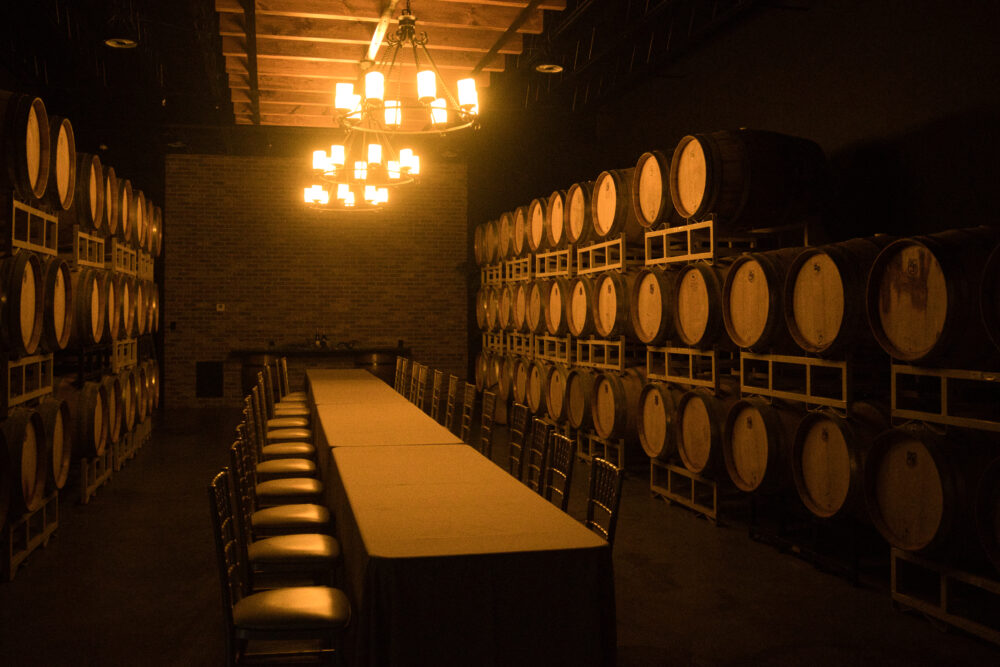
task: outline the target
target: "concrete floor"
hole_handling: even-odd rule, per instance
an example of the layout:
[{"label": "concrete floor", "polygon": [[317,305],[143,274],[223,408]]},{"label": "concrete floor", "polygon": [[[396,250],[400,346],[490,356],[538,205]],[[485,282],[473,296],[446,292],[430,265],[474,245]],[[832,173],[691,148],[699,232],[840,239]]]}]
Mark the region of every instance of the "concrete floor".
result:
[{"label": "concrete floor", "polygon": [[[48,546],[32,555],[11,583],[0,583],[0,665],[219,665],[223,657],[220,595],[205,492],[210,476],[224,464],[236,421],[236,412],[190,412],[160,416],[152,440],[86,505],[77,504],[72,492],[62,495],[60,528]],[[893,611],[884,576],[857,586],[765,544],[748,539],[746,525],[736,520],[719,527],[687,510],[650,495],[648,475],[641,467],[626,479],[614,556],[620,665],[808,665],[812,667],[854,665],[1000,665],[1000,648],[959,632],[943,633],[922,617]],[[577,463],[569,513],[582,518],[587,479],[586,465]],[[504,428],[499,428],[494,460],[503,461],[506,453]]]}]

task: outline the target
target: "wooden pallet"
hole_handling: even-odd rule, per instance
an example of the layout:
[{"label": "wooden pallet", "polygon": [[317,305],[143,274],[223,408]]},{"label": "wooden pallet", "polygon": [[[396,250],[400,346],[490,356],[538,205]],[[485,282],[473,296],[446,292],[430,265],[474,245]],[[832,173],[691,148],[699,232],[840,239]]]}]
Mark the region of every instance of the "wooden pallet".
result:
[{"label": "wooden pallet", "polygon": [[740,357],[741,394],[746,395],[756,395],[801,402],[810,405],[832,407],[846,410],[853,397],[853,384],[849,373],[850,367],[847,361],[838,361],[799,356],[768,354],[758,354],[742,351]]},{"label": "wooden pallet", "polygon": [[692,221],[687,224],[646,232],[644,246],[645,266],[659,266],[698,260],[713,262],[719,258],[753,250],[803,245],[808,245],[807,227],[803,225],[748,230],[740,235],[720,237],[716,232],[716,222],[713,217],[703,221]]},{"label": "wooden pallet", "polygon": [[0,246],[4,252],[13,253],[15,249],[23,249],[47,255],[56,255],[58,251],[58,222],[56,217],[52,215],[23,203],[11,197],[12,206],[10,212],[11,217],[10,234],[1,240]]},{"label": "wooden pallet", "polygon": [[705,387],[714,390],[719,389],[720,370],[733,368],[737,364],[733,353],[682,347],[662,347],[648,346],[646,354],[647,379],[652,380],[659,380],[692,387]]},{"label": "wooden pallet", "polygon": [[644,350],[627,342],[624,336],[617,339],[576,338],[576,365],[598,369],[622,371],[629,367],[642,364]]},{"label": "wooden pallet", "polygon": [[628,267],[641,265],[642,261],[641,253],[627,245],[624,237],[617,238],[577,248],[577,275],[583,275],[609,271],[625,272]]},{"label": "wooden pallet", "polygon": [[108,269],[114,272],[132,276],[136,276],[138,272],[138,256],[136,250],[121,241],[117,238],[112,238],[110,246],[107,250],[106,257]]},{"label": "wooden pallet", "polygon": [[6,571],[8,581],[12,581],[19,566],[39,547],[47,546],[49,539],[54,533],[58,527],[59,514],[58,491],[53,491],[34,512],[26,513],[19,519],[8,522],[7,532],[7,566]]},{"label": "wooden pallet", "polygon": [[481,272],[481,283],[484,285],[489,285],[494,286],[502,284],[503,280],[503,267],[502,262],[494,265],[489,265],[483,268]]},{"label": "wooden pallet", "polygon": [[509,332],[506,337],[507,345],[507,352],[512,355],[524,357],[529,359],[534,358],[535,350],[534,336],[531,334],[527,334],[516,332]]},{"label": "wooden pallet", "polygon": [[893,547],[891,551],[891,596],[894,604],[914,610],[975,635],[1000,646],[1000,580],[966,572],[954,567],[935,562]]},{"label": "wooden pallet", "polygon": [[137,339],[133,338],[118,340],[113,343],[112,349],[111,368],[115,374],[126,368],[130,368],[135,366],[137,362]]},{"label": "wooden pallet", "polygon": [[0,379],[0,417],[5,416],[7,411],[12,407],[32,401],[52,393],[53,389],[53,355],[49,353],[8,360],[3,364],[4,370],[3,375]]},{"label": "wooden pallet", "polygon": [[91,496],[95,494],[97,490],[111,479],[114,469],[114,453],[112,447],[107,447],[104,454],[90,459],[80,459],[80,504],[87,504]]},{"label": "wooden pallet", "polygon": [[660,461],[655,459],[650,459],[650,489],[656,495],[661,497],[669,503],[676,503],[688,508],[704,516],[717,525],[719,521],[719,503],[718,482],[695,474],[683,467]]},{"label": "wooden pallet", "polygon": [[534,338],[534,357],[540,359],[558,363],[570,365],[574,363],[574,353],[575,351],[572,336],[561,337],[537,335]]},{"label": "wooden pallet", "polygon": [[539,278],[564,277],[571,277],[575,276],[574,261],[575,252],[572,245],[566,248],[542,253],[535,254],[535,275]]},{"label": "wooden pallet", "polygon": [[1000,433],[1000,371],[991,372],[971,370],[927,368],[893,364],[891,368],[891,415],[894,420],[919,420]]},{"label": "wooden pallet", "polygon": [[595,457],[605,459],[623,471],[625,466],[625,439],[609,440],[603,439],[594,432],[577,432],[577,447],[576,454],[579,459],[590,463]]},{"label": "wooden pallet", "polygon": [[530,255],[525,257],[513,259],[508,261],[503,264],[504,274],[504,281],[509,283],[524,282],[530,281],[533,276],[533,271],[532,261]]},{"label": "wooden pallet", "polygon": [[485,350],[489,350],[497,352],[503,352],[505,348],[504,341],[504,332],[484,332],[482,339],[482,348]]},{"label": "wooden pallet", "polygon": [[73,241],[71,253],[67,254],[66,259],[72,270],[84,267],[102,269],[106,269],[106,256],[105,239],[99,236],[86,233],[80,230],[79,225],[74,225]]}]

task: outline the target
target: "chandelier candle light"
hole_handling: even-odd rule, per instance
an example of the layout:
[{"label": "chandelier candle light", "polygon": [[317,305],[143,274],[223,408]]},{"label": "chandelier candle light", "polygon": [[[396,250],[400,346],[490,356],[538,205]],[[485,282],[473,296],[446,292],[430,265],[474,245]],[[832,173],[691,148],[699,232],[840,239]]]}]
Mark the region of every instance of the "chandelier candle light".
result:
[{"label": "chandelier candle light", "polygon": [[[362,200],[369,208],[388,202],[388,188],[413,182],[420,171],[420,158],[408,147],[395,152],[389,136],[447,133],[475,126],[478,122],[479,108],[475,79],[468,78],[457,81],[457,98],[447,87],[426,46],[428,40],[425,32],[417,34],[409,0],[399,19],[396,33],[386,37],[387,48],[378,62],[362,61],[363,94],[355,94],[353,83],[336,83],[334,99],[335,121],[346,133],[344,144],[331,146],[330,153],[320,150],[313,152],[313,174],[337,188],[335,201],[346,207],[359,207]],[[412,51],[416,75],[416,97],[403,95],[400,56],[404,49]],[[305,189],[305,202],[327,206],[331,200],[330,193],[320,184]],[[393,91],[387,100],[387,85]]]}]

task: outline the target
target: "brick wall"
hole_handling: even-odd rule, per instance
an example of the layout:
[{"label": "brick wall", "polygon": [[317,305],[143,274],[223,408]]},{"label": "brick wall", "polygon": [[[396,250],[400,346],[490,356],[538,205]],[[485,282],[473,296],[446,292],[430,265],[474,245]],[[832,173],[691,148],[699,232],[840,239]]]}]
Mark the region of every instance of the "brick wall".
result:
[{"label": "brick wall", "polygon": [[[168,406],[233,404],[240,399],[240,361],[228,358],[230,350],[310,342],[317,332],[325,334],[330,344],[355,340],[359,346],[395,346],[399,339],[412,348],[414,359],[463,377],[467,366],[466,260],[468,244],[465,164],[424,162],[422,182],[393,192],[385,212],[347,214],[309,210],[302,202],[303,159],[193,155],[169,155],[166,160],[166,194],[164,210],[164,398]],[[195,398],[196,365],[200,361],[224,361],[224,398]]]}]

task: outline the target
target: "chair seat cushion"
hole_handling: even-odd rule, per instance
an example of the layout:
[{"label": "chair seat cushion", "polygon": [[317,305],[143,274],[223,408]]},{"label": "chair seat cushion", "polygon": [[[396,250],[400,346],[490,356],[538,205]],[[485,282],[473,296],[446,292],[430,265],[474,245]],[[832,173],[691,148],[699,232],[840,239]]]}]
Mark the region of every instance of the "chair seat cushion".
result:
[{"label": "chair seat cushion", "polygon": [[276,475],[294,477],[312,477],[316,475],[317,471],[317,467],[315,463],[309,459],[295,458],[278,458],[264,461],[258,464],[256,470],[258,475],[271,476]]},{"label": "chair seat cushion", "polygon": [[290,392],[286,394],[282,397],[281,402],[290,401],[295,401],[299,402],[308,400],[306,392],[302,391],[296,391],[294,392]]},{"label": "chair seat cushion", "polygon": [[260,534],[272,534],[280,532],[310,533],[325,532],[330,529],[330,514],[327,508],[318,504],[297,503],[299,504],[287,504],[258,510],[251,515],[251,521],[254,532]]},{"label": "chair seat cushion", "polygon": [[295,403],[291,404],[275,404],[273,410],[274,417],[307,417],[310,413],[309,407],[304,403]]},{"label": "chair seat cushion", "polygon": [[266,437],[267,443],[294,441],[302,441],[311,442],[313,437],[313,433],[310,429],[304,428],[281,428],[267,431]]},{"label": "chair seat cushion", "polygon": [[267,430],[281,429],[286,428],[302,428],[310,426],[310,419],[307,417],[276,417],[267,420],[266,425]]},{"label": "chair seat cushion", "polygon": [[311,458],[315,457],[315,448],[311,443],[291,441],[293,442],[282,442],[264,446],[262,449],[260,458],[264,461],[275,459],[292,458]]},{"label": "chair seat cushion", "polygon": [[340,557],[341,551],[339,542],[329,535],[319,534],[293,534],[265,538],[247,545],[247,556],[255,568],[272,567],[283,568],[333,566],[335,561]]},{"label": "chair seat cushion", "polygon": [[258,483],[255,490],[258,500],[262,503],[275,504],[276,501],[293,502],[314,502],[320,500],[323,490],[322,482],[314,478],[307,478],[298,477],[264,481]]},{"label": "chair seat cushion", "polygon": [[240,600],[233,608],[233,622],[237,630],[274,631],[319,630],[337,630],[345,627],[351,618],[351,609],[347,597],[341,590],[324,586],[303,586],[282,588],[255,593]]}]

